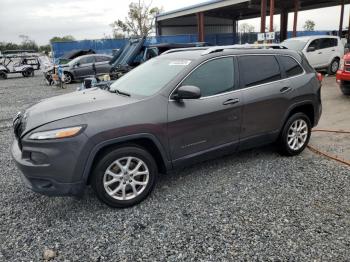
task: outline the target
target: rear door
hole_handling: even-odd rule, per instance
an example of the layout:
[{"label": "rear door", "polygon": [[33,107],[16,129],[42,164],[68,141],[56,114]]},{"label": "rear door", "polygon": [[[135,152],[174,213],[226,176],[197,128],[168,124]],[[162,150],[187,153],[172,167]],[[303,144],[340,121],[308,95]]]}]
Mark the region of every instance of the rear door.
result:
[{"label": "rear door", "polygon": [[333,59],[333,58],[335,55],[336,50],[337,40],[333,38],[321,38],[320,45],[320,47],[318,51],[321,55],[320,58],[320,62],[321,66],[325,67],[329,65]]},{"label": "rear door", "polygon": [[244,55],[238,57],[243,97],[245,103],[242,116],[242,121],[241,138],[243,145],[245,141],[253,141],[254,145],[267,142],[279,129],[283,118],[290,105],[294,93],[294,89],[289,79],[283,79],[282,69],[276,56],[272,55]]},{"label": "rear door", "polygon": [[95,56],[95,61],[96,71],[98,75],[108,74],[110,72],[111,64],[110,66],[109,62],[111,59],[111,58],[107,56],[102,56],[103,55],[99,56]]},{"label": "rear door", "polygon": [[75,67],[74,71],[75,73],[75,77],[79,78],[83,78],[94,75],[93,66],[93,65],[95,62],[95,56],[84,56],[86,57],[82,57],[79,61],[79,65]]},{"label": "rear door", "polygon": [[242,107],[242,103],[241,91],[236,89],[238,85],[237,72],[234,72],[234,57],[224,57],[208,61],[197,68],[184,80],[180,86],[191,85],[199,87],[203,96],[199,99],[195,99],[179,101],[170,100],[168,107],[168,130],[171,155],[176,164],[176,160],[203,153],[227,144],[233,144],[230,149],[234,150],[238,144],[240,131]]}]

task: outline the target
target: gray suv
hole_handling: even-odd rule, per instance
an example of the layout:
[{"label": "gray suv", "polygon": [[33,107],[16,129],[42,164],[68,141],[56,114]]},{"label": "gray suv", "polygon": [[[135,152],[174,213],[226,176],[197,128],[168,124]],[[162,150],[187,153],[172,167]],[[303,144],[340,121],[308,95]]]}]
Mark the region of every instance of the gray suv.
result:
[{"label": "gray suv", "polygon": [[221,48],[194,48],[183,51],[174,50],[148,61],[122,77],[107,90],[95,88],[47,99],[33,106],[14,119],[15,140],[12,147],[12,153],[17,165],[22,172],[24,183],[34,191],[49,195],[80,195],[87,185],[91,184],[100,200],[113,207],[127,207],[139,203],[150,193],[156,182],[159,173],[164,173],[172,169],[266,144],[277,142],[284,155],[293,156],[302,152],[308,143],[312,128],[318,123],[321,113],[320,83],[315,71],[308,63],[303,55],[290,50],[265,50]]},{"label": "gray suv", "polygon": [[70,83],[74,80],[81,80],[90,76],[97,75],[97,76],[107,74],[109,74],[111,67],[112,67],[109,62],[112,58],[112,56],[100,54],[92,54],[90,55],[86,55],[78,57],[74,59],[65,65],[61,65],[64,71],[65,81],[66,85]]}]

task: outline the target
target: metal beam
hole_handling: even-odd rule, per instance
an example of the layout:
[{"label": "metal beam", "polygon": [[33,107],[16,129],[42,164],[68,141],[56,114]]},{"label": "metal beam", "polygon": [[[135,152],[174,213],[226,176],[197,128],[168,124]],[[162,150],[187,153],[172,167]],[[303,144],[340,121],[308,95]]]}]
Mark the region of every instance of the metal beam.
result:
[{"label": "metal beam", "polygon": [[274,30],[274,21],[275,5],[275,0],[270,0],[270,30],[268,31],[273,32]]},{"label": "metal beam", "polygon": [[341,7],[340,19],[339,30],[339,37],[343,36],[342,35],[343,28],[344,12],[344,8],[345,0],[342,0]]},{"label": "metal beam", "polygon": [[281,42],[287,39],[288,19],[288,11],[286,9],[282,9],[281,11],[281,15],[280,30],[280,40]]},{"label": "metal beam", "polygon": [[261,27],[260,31],[261,33],[265,33],[266,27],[266,14],[267,4],[267,0],[261,0]]},{"label": "metal beam", "polygon": [[299,4],[299,0],[294,0],[294,14],[293,29],[293,37],[296,37],[297,33],[297,26],[298,14]]},{"label": "metal beam", "polygon": [[197,12],[197,20],[198,36],[198,40],[199,42],[203,42],[205,41],[204,24],[204,14],[203,12],[199,12],[198,14]]}]

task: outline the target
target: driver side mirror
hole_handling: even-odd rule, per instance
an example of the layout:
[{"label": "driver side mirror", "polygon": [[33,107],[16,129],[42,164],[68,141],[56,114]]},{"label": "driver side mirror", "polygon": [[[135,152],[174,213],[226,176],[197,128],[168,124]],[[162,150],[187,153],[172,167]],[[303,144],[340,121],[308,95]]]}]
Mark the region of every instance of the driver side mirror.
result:
[{"label": "driver side mirror", "polygon": [[312,47],[308,47],[307,50],[307,52],[312,52],[316,51],[316,48],[311,46]]},{"label": "driver side mirror", "polygon": [[201,96],[201,92],[199,88],[195,86],[182,86],[178,88],[176,92],[173,96],[173,99],[177,101],[185,99],[199,99]]},{"label": "driver side mirror", "polygon": [[77,67],[81,66],[80,65],[80,62],[78,62],[74,65]]}]

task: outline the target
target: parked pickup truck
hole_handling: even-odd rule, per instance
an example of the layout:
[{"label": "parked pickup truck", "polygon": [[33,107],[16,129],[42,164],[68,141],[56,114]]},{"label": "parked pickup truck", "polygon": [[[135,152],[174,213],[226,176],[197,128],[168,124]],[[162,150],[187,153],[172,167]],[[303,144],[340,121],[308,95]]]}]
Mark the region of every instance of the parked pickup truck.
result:
[{"label": "parked pickup truck", "polygon": [[339,70],[337,72],[336,76],[336,80],[339,85],[341,90],[344,95],[350,95],[350,53],[347,53],[343,58],[341,62]]}]

